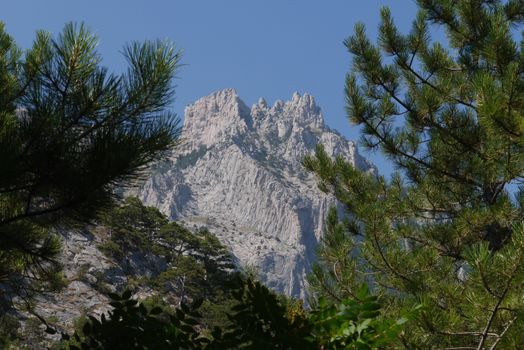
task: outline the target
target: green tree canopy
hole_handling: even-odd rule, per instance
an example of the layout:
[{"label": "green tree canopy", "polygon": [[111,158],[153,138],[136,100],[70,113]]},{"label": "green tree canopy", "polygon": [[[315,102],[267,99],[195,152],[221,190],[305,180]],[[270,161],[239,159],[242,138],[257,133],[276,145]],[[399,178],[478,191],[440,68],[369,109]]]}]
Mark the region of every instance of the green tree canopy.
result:
[{"label": "green tree canopy", "polygon": [[179,303],[185,300],[193,300],[203,298],[215,302],[231,292],[227,290],[238,285],[238,278],[232,255],[219,241],[214,235],[205,228],[201,228],[193,232],[179,223],[170,221],[157,208],[145,206],[137,197],[128,197],[123,201],[122,205],[105,211],[99,223],[99,229],[105,229],[110,237],[98,247],[118,262],[119,266],[131,273],[136,273],[136,268],[130,266],[129,259],[135,254],[165,259],[165,267],[156,271],[154,275],[142,282],[150,285],[160,292],[163,298],[172,296],[171,301]]},{"label": "green tree canopy", "polygon": [[[120,75],[111,74],[101,64],[101,58],[96,49],[98,39],[82,25],[68,24],[56,39],[45,32],[38,32],[32,47],[24,52],[17,47],[12,37],[6,34],[3,23],[0,27],[0,163],[2,167],[0,174],[0,284],[13,287],[23,294],[31,289],[43,287],[48,275],[58,268],[54,258],[59,250],[59,242],[52,230],[78,221],[93,218],[98,210],[107,206],[114,200],[115,186],[127,185],[144,171],[146,165],[160,157],[175,144],[179,132],[178,119],[166,109],[172,101],[174,92],[173,79],[179,65],[180,54],[171,43],[156,41],[129,44],[122,51],[128,63],[128,71]],[[10,294],[12,290],[2,288],[0,299]]]},{"label": "green tree canopy", "polygon": [[[524,5],[523,1],[473,0],[418,0],[419,12],[408,34],[399,33],[388,8],[382,8],[378,40],[375,45],[369,40],[362,24],[356,25],[354,34],[344,42],[353,58],[353,67],[346,80],[347,113],[350,121],[362,127],[362,144],[386,155],[399,171],[390,179],[360,172],[342,158],[330,159],[320,146],[315,156],[306,158],[305,165],[318,175],[320,188],[334,194],[352,214],[341,222],[332,211],[312,281],[316,292],[334,300],[354,296],[360,283],[369,283],[384,303],[388,314],[395,315],[422,302],[424,310],[399,338],[399,346],[409,348],[488,349],[516,349],[524,343],[524,300],[521,293],[524,280],[524,259],[523,191],[520,187],[524,173],[524,52],[519,34],[524,20]],[[448,40],[444,44],[431,40],[432,29],[443,29]]]}]

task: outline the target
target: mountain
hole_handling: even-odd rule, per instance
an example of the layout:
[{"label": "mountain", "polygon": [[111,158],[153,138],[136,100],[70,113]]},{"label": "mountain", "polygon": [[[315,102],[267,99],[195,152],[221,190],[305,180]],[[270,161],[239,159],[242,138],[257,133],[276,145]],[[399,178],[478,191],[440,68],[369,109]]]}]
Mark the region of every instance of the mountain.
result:
[{"label": "mountain", "polygon": [[[177,221],[195,232],[204,225],[232,252],[238,266],[257,268],[264,283],[280,292],[297,297],[305,297],[305,276],[314,260],[316,246],[321,237],[326,213],[329,207],[337,204],[334,198],[319,191],[314,176],[306,172],[301,164],[302,157],[313,152],[318,143],[322,143],[329,154],[342,156],[361,169],[374,172],[374,167],[358,154],[355,144],[326,126],[321,112],[311,96],[294,94],[290,102],[277,101],[270,107],[262,98],[249,109],[233,89],[226,89],[202,98],[186,108],[181,145],[174,150],[168,160],[154,166],[149,177],[136,192],[145,204],[159,208],[169,219]],[[75,319],[87,315],[99,315],[108,309],[108,292],[132,287],[140,299],[160,294],[165,300],[166,294],[156,281],[174,267],[167,262],[165,254],[160,254],[148,244],[139,244],[131,239],[126,247],[115,246],[113,231],[105,222],[96,222],[82,229],[60,231],[63,247],[59,262],[63,267],[63,280],[58,282],[60,291],[37,295],[33,311],[59,330],[70,331]],[[32,313],[18,312],[14,314],[20,322],[20,334],[27,335],[30,348],[46,348],[37,344],[49,344],[58,339],[59,335],[32,337],[41,333],[41,324]],[[159,244],[154,236],[146,229],[144,235]]]},{"label": "mountain", "polygon": [[166,162],[156,165],[152,174],[138,191],[138,196],[145,204],[157,207],[171,219],[182,222],[191,227],[206,226],[231,250],[240,266],[255,268],[268,286],[286,294],[297,297],[305,297],[305,277],[314,259],[315,248],[321,237],[327,209],[336,204],[334,199],[318,190],[314,176],[306,172],[301,164],[302,157],[313,152],[320,142],[331,156],[341,155],[358,168],[368,171],[375,171],[373,166],[358,154],[356,145],[325,125],[321,111],[311,95],[294,93],[292,99],[286,102],[278,100],[271,107],[262,98],[250,108],[239,98],[234,89],[225,89],[202,98],[186,108],[182,135],[183,141]]}]

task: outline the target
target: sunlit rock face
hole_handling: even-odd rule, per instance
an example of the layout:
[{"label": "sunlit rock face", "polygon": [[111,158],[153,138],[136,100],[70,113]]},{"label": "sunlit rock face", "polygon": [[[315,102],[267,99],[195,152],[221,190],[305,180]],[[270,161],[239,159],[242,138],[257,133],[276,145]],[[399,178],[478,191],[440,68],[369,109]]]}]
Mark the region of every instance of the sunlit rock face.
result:
[{"label": "sunlit rock face", "polygon": [[239,98],[234,89],[226,89],[202,98],[186,108],[182,137],[183,141],[167,162],[157,165],[152,174],[138,192],[145,204],[155,206],[174,220],[184,221],[189,227],[207,226],[234,254],[240,266],[256,267],[266,285],[295,297],[305,297],[305,276],[314,260],[315,250],[323,231],[325,215],[329,207],[337,204],[334,199],[318,190],[314,176],[305,171],[301,163],[304,156],[313,153],[317,143],[323,144],[329,155],[341,155],[361,170],[374,171],[372,165],[359,155],[355,144],[326,126],[320,109],[311,95],[294,93],[290,101],[277,101],[270,107],[262,98],[250,108]]}]

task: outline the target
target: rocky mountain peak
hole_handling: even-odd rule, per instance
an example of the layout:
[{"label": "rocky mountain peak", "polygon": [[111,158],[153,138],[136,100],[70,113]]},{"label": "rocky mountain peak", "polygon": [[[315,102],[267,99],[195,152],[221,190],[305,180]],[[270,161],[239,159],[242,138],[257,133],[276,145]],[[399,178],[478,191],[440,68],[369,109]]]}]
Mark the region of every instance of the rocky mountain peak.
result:
[{"label": "rocky mountain peak", "polygon": [[187,106],[185,110],[184,126],[183,127],[185,135],[190,137],[190,141],[198,141],[205,145],[211,145],[229,136],[243,132],[249,128],[252,124],[249,109],[245,104],[238,96],[235,89],[228,89],[220,90],[198,100],[194,103]]},{"label": "rocky mountain peak", "polygon": [[316,106],[316,105],[313,97],[307,93],[305,93],[302,97],[299,92],[294,92],[292,96],[292,100],[290,101],[293,106],[298,107],[303,109],[315,111],[320,109]]},{"label": "rocky mountain peak", "polygon": [[292,129],[299,127],[324,128],[324,121],[320,108],[316,105],[313,97],[308,94],[301,95],[295,91],[290,101],[277,100],[272,107],[269,107],[265,99],[261,98],[250,108],[239,98],[235,89],[229,89],[220,90],[198,100],[194,103],[187,106],[185,110],[184,131],[187,141],[199,140],[203,145],[210,146],[225,139],[244,134],[250,131],[261,132],[270,130],[277,126],[281,135],[287,133]]},{"label": "rocky mountain peak", "polygon": [[341,155],[360,169],[373,171],[372,165],[359,155],[355,144],[325,126],[321,110],[310,95],[294,93],[290,101],[277,101],[271,106],[262,98],[249,109],[233,89],[225,89],[200,99],[187,107],[182,135],[185,142],[182,148],[175,151],[171,160],[157,169],[139,191],[139,196],[145,204],[155,206],[172,219],[181,221],[190,227],[207,226],[233,253],[241,266],[255,266],[267,284],[281,292],[298,297],[305,297],[305,277],[315,256],[315,250],[324,228],[325,215],[330,206],[338,205],[334,198],[318,190],[315,178],[303,168],[301,162],[305,155],[313,153],[317,144],[322,143],[330,156]]},{"label": "rocky mountain peak", "polygon": [[257,103],[257,104],[254,105],[253,108],[267,109],[268,107],[266,100],[262,97],[260,97]]},{"label": "rocky mountain peak", "polygon": [[295,122],[303,125],[312,124],[316,127],[321,127],[324,123],[322,114],[320,108],[316,105],[313,97],[306,93],[301,96],[298,92],[294,92],[290,101],[276,100],[271,108],[270,108],[264,98],[260,98],[258,102],[252,106],[251,113],[256,125],[257,120],[269,119],[272,121],[276,122],[280,119],[286,119],[295,120]]}]

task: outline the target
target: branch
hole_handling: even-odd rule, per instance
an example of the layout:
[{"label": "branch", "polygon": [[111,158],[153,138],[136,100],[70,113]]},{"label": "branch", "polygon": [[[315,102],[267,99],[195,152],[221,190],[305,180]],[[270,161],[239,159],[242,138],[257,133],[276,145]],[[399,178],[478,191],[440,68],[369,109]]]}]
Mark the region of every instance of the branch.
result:
[{"label": "branch", "polygon": [[429,169],[439,173],[445,176],[452,178],[461,182],[470,184],[474,186],[481,187],[478,183],[471,179],[466,177],[466,178],[456,174],[448,172],[444,169],[439,169],[427,162],[421,159],[407,153],[403,151],[395,145],[390,141],[388,141],[384,135],[380,134],[381,133],[366,120],[368,119],[364,119],[363,123],[369,128],[373,131],[373,135],[381,142],[385,144],[394,149],[395,152],[402,157],[406,158],[415,162],[423,166],[427,169]]},{"label": "branch", "polygon": [[517,318],[517,316],[516,316],[511,320],[510,320],[500,335],[493,344],[490,348],[490,350],[494,350],[502,338],[509,329],[513,323]]},{"label": "branch", "polygon": [[52,213],[57,212],[64,209],[72,206],[80,200],[75,200],[77,201],[72,201],[66,202],[60,205],[40,210],[29,212],[25,212],[21,214],[14,216],[0,222],[0,226],[12,223],[13,222],[24,219]]},{"label": "branch", "polygon": [[342,299],[335,294],[325,283],[325,279],[321,276],[319,274],[315,273],[315,275],[323,290],[325,291],[333,298],[338,302],[342,302]]},{"label": "branch", "polygon": [[[497,302],[493,308],[493,309],[484,330],[482,333],[481,338],[477,347],[477,350],[482,350],[484,344],[488,336],[488,332],[501,305],[511,285],[511,283],[515,275],[516,270],[520,264],[520,259],[521,261],[522,253],[519,258],[519,262],[515,268],[511,276],[508,280],[503,292],[498,298]],[[498,338],[499,341],[502,338]],[[507,331],[507,329],[504,330]]]},{"label": "branch", "polygon": [[455,102],[461,104],[470,108],[474,110],[475,111],[477,111],[477,107],[474,105],[470,103],[454,97],[452,97],[444,91],[435,85],[433,84],[428,80],[424,78],[409,65],[408,65],[404,62],[403,61],[398,54],[399,53],[395,53],[397,57],[399,57],[398,61],[400,66],[411,73],[422,83],[427,85],[438,92],[438,93],[443,95],[449,98]]},{"label": "branch", "polygon": [[[464,336],[462,335],[478,336],[483,335],[483,332],[468,331],[460,332],[452,332],[442,331],[438,333],[440,333],[444,335],[449,335],[453,336],[458,335]],[[500,337],[498,334],[494,333],[487,333],[488,336],[493,336],[498,338]]]},{"label": "branch", "polygon": [[401,273],[396,269],[392,266],[386,258],[378,240],[378,239],[374,230],[372,230],[372,234],[373,240],[381,258],[386,266],[387,266],[389,270],[393,272],[393,274],[405,281],[408,282],[412,282],[410,279]]},{"label": "branch", "polygon": [[337,272],[337,266],[339,262],[337,261],[335,261],[333,265],[333,271],[335,278],[339,284],[340,285],[342,286],[343,290],[347,292],[352,298],[356,300],[360,300],[353,292],[350,288],[345,287],[345,283],[343,283],[340,277]]}]

